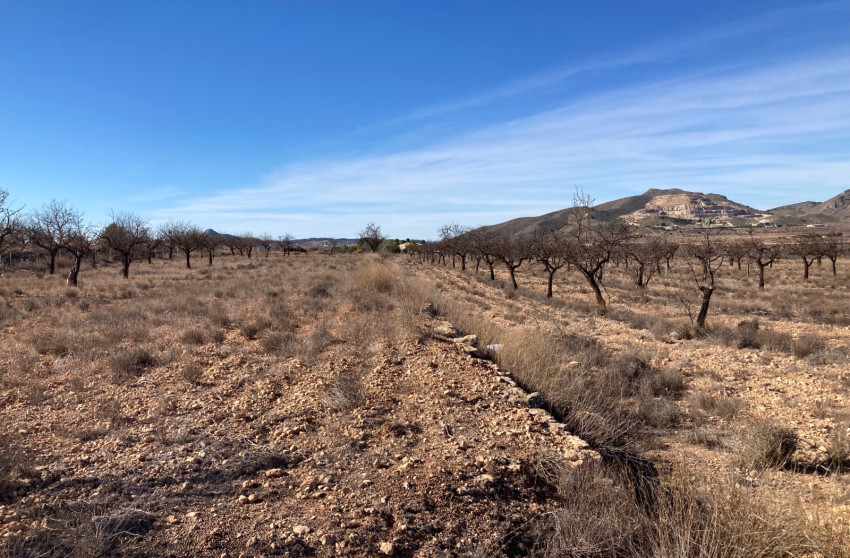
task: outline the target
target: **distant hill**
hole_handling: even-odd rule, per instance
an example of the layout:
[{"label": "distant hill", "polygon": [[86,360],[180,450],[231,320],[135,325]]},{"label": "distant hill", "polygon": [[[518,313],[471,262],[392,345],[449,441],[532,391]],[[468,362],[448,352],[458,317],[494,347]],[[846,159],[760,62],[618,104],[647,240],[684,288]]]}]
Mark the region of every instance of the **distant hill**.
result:
[{"label": "distant hill", "polygon": [[[683,225],[694,224],[710,220],[716,223],[726,223],[734,225],[752,223],[766,223],[772,221],[772,215],[730,200],[724,196],[716,194],[706,194],[678,189],[650,189],[642,194],[619,199],[594,206],[594,218],[607,221],[619,218],[628,222],[646,226]],[[519,218],[485,228],[505,235],[530,234],[537,230],[558,230],[568,223],[571,207],[540,216]]]},{"label": "distant hill", "polygon": [[771,213],[784,216],[806,218],[807,221],[819,220],[828,221],[850,219],[850,190],[846,190],[828,200],[820,203],[811,201],[804,202],[778,207],[770,210]]}]

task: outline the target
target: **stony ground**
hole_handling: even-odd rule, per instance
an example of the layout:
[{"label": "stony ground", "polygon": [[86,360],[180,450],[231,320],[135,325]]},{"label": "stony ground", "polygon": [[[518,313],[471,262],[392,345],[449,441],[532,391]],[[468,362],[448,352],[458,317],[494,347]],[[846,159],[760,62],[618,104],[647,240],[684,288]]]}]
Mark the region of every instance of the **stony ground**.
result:
[{"label": "stony ground", "polygon": [[[672,464],[694,472],[695,478],[708,484],[717,477],[732,478],[735,483],[768,490],[782,507],[801,510],[811,520],[850,526],[850,474],[828,467],[828,451],[850,435],[850,330],[847,310],[850,299],[850,276],[846,272],[833,278],[825,265],[807,285],[799,280],[796,262],[783,262],[768,272],[769,285],[765,293],[758,290],[752,274],[726,267],[708,323],[720,332],[703,339],[678,339],[676,327],[689,323],[683,308],[676,301],[688,279],[681,269],[660,275],[645,293],[630,285],[623,270],[608,271],[609,313],[602,318],[591,307],[592,295],[576,274],[563,274],[556,284],[554,302],[545,301],[545,277],[540,271],[520,273],[520,291],[515,294],[507,283],[507,274],[496,268],[497,281],[489,281],[485,272],[460,272],[459,267],[411,264],[423,277],[436,277],[446,297],[463,299],[480,308],[485,320],[508,329],[522,325],[557,327],[566,332],[593,337],[615,352],[639,354],[654,366],[681,372],[687,388],[676,403],[680,412],[674,426],[649,431],[644,446],[657,464]],[[792,461],[781,469],[753,470],[740,460],[750,430],[765,421],[793,429],[800,439]],[[736,339],[724,339],[734,333],[739,322],[758,318],[760,330],[783,334],[795,340],[813,338],[821,344],[810,354],[801,357],[771,348],[738,348]],[[721,408],[698,404],[707,398]]]},{"label": "stony ground", "polygon": [[[199,340],[190,356],[196,375],[187,377],[185,357],[161,363],[120,384],[95,371],[81,373],[71,347],[64,355],[42,354],[31,364],[31,378],[16,377],[16,355],[29,355],[28,333],[49,326],[47,317],[4,323],[3,342],[16,349],[5,352],[0,431],[6,456],[14,455],[0,505],[0,554],[93,556],[121,554],[156,556],[431,556],[514,555],[528,552],[528,526],[554,508],[536,468],[552,455],[574,465],[598,457],[546,414],[489,361],[475,357],[472,340],[456,343],[457,332],[447,323],[424,312],[417,318],[420,335],[397,340],[375,338],[367,355],[349,353],[340,341],[306,363],[296,356],[267,356],[259,339],[249,340],[234,324],[216,341]],[[156,285],[127,300],[118,289],[99,303],[119,314],[143,297],[156,297]],[[20,293],[8,292],[6,302],[15,308],[28,299],[47,305],[24,279],[18,279]],[[151,325],[153,344],[171,345],[168,319]]]}]

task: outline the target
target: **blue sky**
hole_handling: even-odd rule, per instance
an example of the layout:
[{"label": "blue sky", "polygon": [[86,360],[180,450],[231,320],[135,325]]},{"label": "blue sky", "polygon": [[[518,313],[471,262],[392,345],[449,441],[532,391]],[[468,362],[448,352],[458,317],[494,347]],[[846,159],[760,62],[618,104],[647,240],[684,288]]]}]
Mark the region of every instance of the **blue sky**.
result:
[{"label": "blue sky", "polygon": [[368,221],[377,221],[390,236],[432,238],[441,224],[455,222],[474,226],[566,208],[577,186],[601,202],[657,188],[674,187],[721,194],[762,209],[803,200],[822,201],[850,187],[850,2],[719,1],[715,2],[554,1],[550,2],[455,1],[121,2],[0,0],[0,185],[20,205],[33,209],[53,198],[66,199],[95,223],[104,223],[110,209],[136,211],[153,223],[178,218],[220,231],[351,237]]}]

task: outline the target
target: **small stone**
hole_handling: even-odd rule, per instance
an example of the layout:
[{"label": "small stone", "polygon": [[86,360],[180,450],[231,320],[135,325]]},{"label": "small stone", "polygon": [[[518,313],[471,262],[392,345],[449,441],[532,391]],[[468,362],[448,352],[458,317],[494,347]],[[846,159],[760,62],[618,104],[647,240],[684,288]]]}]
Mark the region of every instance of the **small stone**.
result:
[{"label": "small stone", "polygon": [[307,534],[311,531],[310,527],[305,525],[295,525],[297,526],[293,527],[293,532],[297,535],[301,536]]},{"label": "small stone", "polygon": [[388,555],[392,555],[394,551],[394,547],[392,543],[388,542],[382,542],[380,545],[380,552],[383,554]]},{"label": "small stone", "polygon": [[170,515],[166,518],[166,522],[170,525],[178,524],[180,521],[180,519],[174,515]]},{"label": "small stone", "polygon": [[534,392],[528,395],[526,401],[528,406],[532,408],[539,408],[543,406],[544,402],[542,397],[539,392]]},{"label": "small stone", "polygon": [[319,539],[319,541],[322,546],[333,546],[336,542],[336,537],[332,534],[323,534]]},{"label": "small stone", "polygon": [[268,478],[279,478],[284,476],[284,472],[283,469],[279,468],[272,468],[274,469],[269,469],[265,471],[265,476]]},{"label": "small stone", "polygon": [[190,512],[189,511],[186,515],[187,518],[192,519],[196,519],[200,516],[200,512],[194,511]]},{"label": "small stone", "polygon": [[248,504],[249,502],[248,497],[244,495],[240,495],[238,498],[238,504],[243,505]]}]

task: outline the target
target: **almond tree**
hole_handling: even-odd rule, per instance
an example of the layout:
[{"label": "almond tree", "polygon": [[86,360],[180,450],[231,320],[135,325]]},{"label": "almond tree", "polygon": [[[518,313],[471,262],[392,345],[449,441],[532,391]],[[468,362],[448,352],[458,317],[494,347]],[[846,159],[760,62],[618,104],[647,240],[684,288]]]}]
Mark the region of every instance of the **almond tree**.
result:
[{"label": "almond tree", "polygon": [[72,219],[68,228],[68,232],[61,247],[72,256],[71,268],[65,283],[69,286],[77,286],[78,282],[78,278],[83,258],[92,253],[94,249],[94,245],[97,240],[97,236],[95,231],[90,225],[86,225],[83,221],[83,216],[82,212],[72,210]]},{"label": "almond tree", "polygon": [[808,280],[810,267],[814,261],[823,256],[820,236],[814,234],[800,235],[787,246],[788,253],[801,259],[804,264],[803,280]]},{"label": "almond tree", "polygon": [[258,245],[265,251],[265,256],[267,259],[275,244],[275,241],[270,234],[265,233],[260,235],[257,239]]},{"label": "almond tree", "polygon": [[501,235],[494,239],[492,250],[497,259],[503,263],[508,270],[512,285],[514,289],[518,289],[515,273],[525,260],[529,259],[530,253],[528,242],[515,236]]},{"label": "almond tree", "polygon": [[699,328],[704,329],[711,298],[716,288],[716,273],[723,265],[726,253],[726,248],[716,237],[716,233],[711,229],[706,229],[701,235],[701,239],[695,242],[684,244],[686,254],[690,257],[687,262],[697,288],[702,294],[700,309],[697,317],[696,324]]},{"label": "almond tree", "polygon": [[198,238],[200,248],[207,252],[208,260],[208,265],[212,267],[215,252],[222,243],[220,235],[209,233],[211,232],[201,232]]},{"label": "almond tree", "polygon": [[[291,255],[294,237],[290,233],[286,233],[278,239],[278,244],[283,252],[284,256]],[[332,253],[337,243],[336,239],[331,239],[330,243],[331,247],[331,251]]]},{"label": "almond tree", "polygon": [[494,266],[498,259],[495,253],[495,236],[489,231],[483,228],[478,228],[469,233],[473,249],[488,266],[490,278],[491,281],[495,280]]},{"label": "almond tree", "polygon": [[470,228],[454,223],[450,223],[440,227],[438,230],[439,237],[445,251],[452,254],[452,267],[455,267],[456,256],[461,259],[461,270],[466,271],[466,260],[470,251],[470,244],[468,234]]},{"label": "almond tree", "polygon": [[101,232],[100,237],[109,247],[120,254],[122,261],[122,274],[124,278],[129,278],[129,270],[133,255],[137,248],[145,242],[149,235],[147,224],[141,217],[131,212],[120,211],[111,213],[112,222]]},{"label": "almond tree", "polygon": [[765,289],[765,268],[770,266],[780,258],[782,251],[782,246],[774,244],[769,244],[763,240],[757,238],[751,231],[747,244],[748,249],[747,256],[750,260],[756,264],[759,270],[759,289]]},{"label": "almond tree", "polygon": [[373,222],[369,222],[358,234],[363,243],[369,247],[371,252],[377,252],[386,238],[381,231],[381,227]]},{"label": "almond tree", "polygon": [[185,224],[181,221],[169,221],[162,224],[157,228],[156,237],[159,241],[160,245],[165,246],[168,250],[168,259],[172,261],[174,251],[177,247],[178,243],[178,237],[181,231],[185,228]]},{"label": "almond tree", "polygon": [[21,208],[14,209],[7,205],[8,195],[7,191],[0,189],[0,253],[4,252],[12,244],[20,229],[20,225],[17,219],[17,215],[21,212]]},{"label": "almond tree", "polygon": [[53,199],[39,210],[34,211],[30,218],[27,228],[27,236],[28,242],[43,249],[49,255],[49,274],[54,275],[56,257],[66,241],[78,214],[66,202]]},{"label": "almond tree", "polygon": [[630,241],[624,242],[622,248],[627,262],[632,260],[633,264],[631,271],[636,286],[642,289],[646,288],[654,275],[660,271],[661,265],[667,246],[656,238],[648,239],[635,238]]},{"label": "almond tree", "polygon": [[186,265],[187,269],[191,268],[191,253],[199,250],[203,247],[204,233],[196,226],[189,224],[185,224],[180,231],[177,237],[177,246],[186,255]]},{"label": "almond tree", "polygon": [[831,269],[833,276],[837,275],[836,264],[837,258],[845,252],[846,248],[845,244],[837,235],[830,235],[821,239],[820,248],[821,246],[821,253],[831,261]]},{"label": "almond tree", "polygon": [[248,232],[238,238],[238,244],[240,255],[245,254],[250,260],[254,248],[257,244],[257,240],[252,236],[252,233]]},{"label": "almond tree", "polygon": [[604,310],[607,305],[602,292],[604,270],[622,244],[633,237],[628,225],[619,220],[605,222],[594,218],[593,199],[578,192],[574,197],[572,210],[564,232],[569,263],[583,275],[595,296],[597,306]]},{"label": "almond tree", "polygon": [[543,265],[548,275],[547,286],[547,297],[552,299],[553,293],[553,281],[555,273],[568,263],[568,254],[565,248],[569,245],[558,232],[546,230],[541,230],[536,232],[532,240],[531,247],[531,251],[535,260],[539,263]]}]

